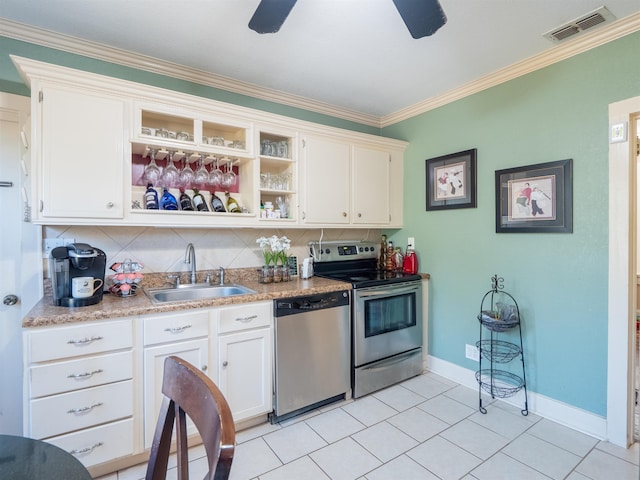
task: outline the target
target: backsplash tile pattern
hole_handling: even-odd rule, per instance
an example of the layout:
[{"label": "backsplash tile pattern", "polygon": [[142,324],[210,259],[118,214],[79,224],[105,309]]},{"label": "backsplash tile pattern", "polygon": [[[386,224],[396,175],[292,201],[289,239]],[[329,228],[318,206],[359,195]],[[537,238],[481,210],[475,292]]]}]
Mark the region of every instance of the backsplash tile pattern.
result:
[{"label": "backsplash tile pattern", "polygon": [[197,270],[208,270],[220,268],[241,268],[256,267],[263,264],[262,252],[255,240],[261,236],[286,235],[291,241],[290,255],[297,256],[300,263],[302,258],[308,256],[308,242],[321,240],[356,240],[379,241],[381,231],[370,229],[273,229],[218,229],[134,227],[96,226],[43,226],[43,238],[73,238],[78,242],[87,243],[103,250],[107,256],[107,265],[127,258],[144,264],[144,273],[156,273],[182,271],[187,271],[189,267],[183,263],[186,247],[190,242],[195,246]]}]

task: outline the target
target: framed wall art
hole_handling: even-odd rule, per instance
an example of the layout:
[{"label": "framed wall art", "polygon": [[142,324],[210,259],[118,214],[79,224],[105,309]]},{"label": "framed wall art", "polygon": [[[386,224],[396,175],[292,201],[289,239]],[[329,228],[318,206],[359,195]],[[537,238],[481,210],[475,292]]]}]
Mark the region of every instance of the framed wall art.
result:
[{"label": "framed wall art", "polygon": [[563,160],[495,171],[496,217],[496,233],[572,233],[572,159]]},{"label": "framed wall art", "polygon": [[477,155],[477,149],[472,149],[426,160],[426,211],[462,208],[477,208],[477,195],[476,191],[477,181],[476,169]]}]

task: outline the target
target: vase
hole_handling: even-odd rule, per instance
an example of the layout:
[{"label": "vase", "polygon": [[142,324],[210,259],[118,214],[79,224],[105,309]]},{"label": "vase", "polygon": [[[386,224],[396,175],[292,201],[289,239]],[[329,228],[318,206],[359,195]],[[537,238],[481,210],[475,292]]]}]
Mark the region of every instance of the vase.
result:
[{"label": "vase", "polygon": [[281,266],[276,265],[274,268],[274,272],[273,281],[275,283],[279,283],[283,281],[283,267]]},{"label": "vase", "polygon": [[258,274],[258,282],[263,284],[274,283],[274,267],[266,265],[261,267],[261,268],[257,270]]}]

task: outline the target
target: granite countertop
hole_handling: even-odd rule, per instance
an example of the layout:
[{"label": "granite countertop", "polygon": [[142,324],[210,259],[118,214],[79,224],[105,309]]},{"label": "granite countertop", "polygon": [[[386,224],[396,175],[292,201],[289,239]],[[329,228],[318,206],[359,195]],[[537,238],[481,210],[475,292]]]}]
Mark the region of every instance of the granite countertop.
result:
[{"label": "granite countertop", "polygon": [[[319,277],[315,277],[305,280],[295,276],[288,282],[265,284],[258,283],[256,269],[243,269],[227,270],[225,276],[225,284],[238,283],[257,292],[250,294],[200,300],[194,300],[153,304],[142,289],[146,288],[171,287],[167,274],[149,274],[145,276],[136,296],[121,297],[105,292],[102,302],[96,305],[73,308],[54,306],[50,290],[45,283],[45,295],[23,319],[22,326],[27,328],[57,325],[129,316],[145,315],[188,310],[263,301],[269,301],[274,299],[352,289],[351,284]],[[198,271],[198,282],[203,282],[207,273],[211,274],[213,285],[218,278],[218,271]],[[188,272],[173,272],[180,275],[183,284],[189,283]]]}]

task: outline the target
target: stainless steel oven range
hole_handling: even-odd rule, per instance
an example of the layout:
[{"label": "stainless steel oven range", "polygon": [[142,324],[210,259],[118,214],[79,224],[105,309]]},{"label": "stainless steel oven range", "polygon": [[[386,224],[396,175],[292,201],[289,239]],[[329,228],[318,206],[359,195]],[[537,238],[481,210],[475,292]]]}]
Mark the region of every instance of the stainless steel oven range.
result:
[{"label": "stainless steel oven range", "polygon": [[353,396],[357,398],[422,373],[423,369],[422,349],[423,345],[422,284],[420,275],[378,271],[377,264],[379,245],[370,242],[350,241],[310,242],[310,252],[314,259],[314,270],[316,275],[352,283],[352,329],[351,376]]}]

